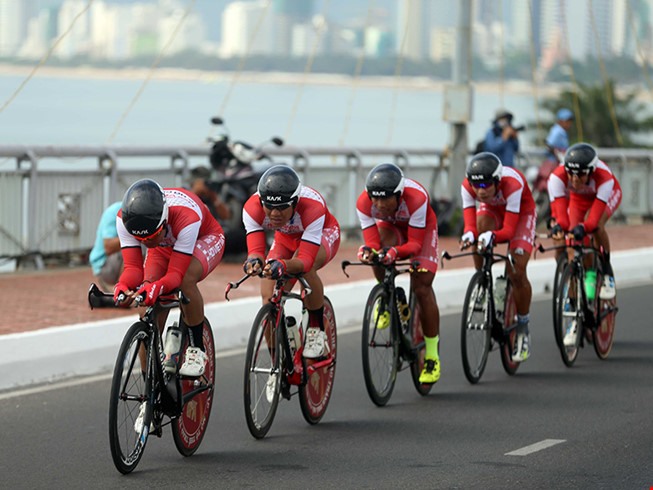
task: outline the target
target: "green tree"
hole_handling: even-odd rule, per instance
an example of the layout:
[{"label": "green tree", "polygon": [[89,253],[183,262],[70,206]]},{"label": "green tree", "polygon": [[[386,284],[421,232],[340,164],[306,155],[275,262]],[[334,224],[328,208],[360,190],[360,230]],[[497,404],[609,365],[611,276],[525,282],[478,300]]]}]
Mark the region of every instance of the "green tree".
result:
[{"label": "green tree", "polygon": [[[637,143],[637,135],[644,135],[653,130],[653,116],[649,106],[637,100],[638,90],[616,91],[614,83],[611,79],[607,86],[600,84],[590,85],[578,84],[578,92],[571,90],[564,90],[556,97],[544,99],[540,104],[543,109],[551,113],[550,117],[546,120],[541,121],[540,133],[536,135],[534,142],[538,145],[543,145],[548,130],[555,122],[555,115],[558,109],[565,107],[575,110],[575,94],[577,94],[580,116],[576,114],[577,120],[570,130],[569,137],[571,143],[578,142],[581,138],[577,130],[579,121],[582,127],[582,140],[599,147],[641,147],[642,143]],[[617,123],[622,139],[620,143],[613,121],[610,105],[612,102]],[[529,122],[528,127],[537,133],[537,126],[535,122]]]}]

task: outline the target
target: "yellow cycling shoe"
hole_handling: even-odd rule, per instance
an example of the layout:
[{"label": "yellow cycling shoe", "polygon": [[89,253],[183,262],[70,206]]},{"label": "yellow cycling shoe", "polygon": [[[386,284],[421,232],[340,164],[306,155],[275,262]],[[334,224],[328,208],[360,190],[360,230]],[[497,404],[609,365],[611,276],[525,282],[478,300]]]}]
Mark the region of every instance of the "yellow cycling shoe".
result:
[{"label": "yellow cycling shoe", "polygon": [[419,378],[419,382],[423,384],[433,384],[437,382],[440,378],[440,364],[439,359],[426,359],[425,362],[424,368]]},{"label": "yellow cycling shoe", "polygon": [[380,303],[377,301],[374,312],[374,321],[378,330],[387,329],[390,325],[390,312],[386,310],[379,314]]}]

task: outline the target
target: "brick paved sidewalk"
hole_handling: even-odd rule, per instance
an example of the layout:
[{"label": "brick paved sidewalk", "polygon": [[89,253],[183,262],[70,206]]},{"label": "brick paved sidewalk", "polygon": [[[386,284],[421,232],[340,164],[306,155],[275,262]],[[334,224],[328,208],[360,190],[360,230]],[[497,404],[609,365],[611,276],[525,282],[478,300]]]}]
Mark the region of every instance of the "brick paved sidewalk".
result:
[{"label": "brick paved sidewalk", "polygon": [[[2,313],[0,320],[0,334],[30,331],[49,327],[101,320],[122,315],[133,315],[133,311],[112,310],[90,310],[86,301],[86,293],[94,278],[89,267],[59,268],[40,271],[25,271],[0,275],[0,305]],[[343,274],[340,266],[341,260],[355,260],[359,242],[344,242],[335,259],[322,270],[320,274],[325,286],[356,280],[371,279],[371,274],[367,268],[349,268],[350,280]],[[653,246],[653,224],[637,225],[614,225],[610,227],[611,244],[613,251]],[[206,302],[224,301],[224,290],[227,282],[236,280],[242,276],[241,264],[224,262],[199,285]],[[230,299],[258,295],[257,281],[250,281],[230,293]],[[457,251],[457,237],[440,237],[439,250]],[[471,259],[466,258],[446,263],[446,269],[472,267]]]}]

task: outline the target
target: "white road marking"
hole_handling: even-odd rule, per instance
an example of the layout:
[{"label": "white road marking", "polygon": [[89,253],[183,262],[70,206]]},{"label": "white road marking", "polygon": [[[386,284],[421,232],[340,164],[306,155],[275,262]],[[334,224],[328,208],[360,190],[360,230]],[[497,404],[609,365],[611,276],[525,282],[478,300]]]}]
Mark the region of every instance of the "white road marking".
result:
[{"label": "white road marking", "polygon": [[533,453],[553,446],[562,443],[566,442],[566,440],[556,439],[546,439],[531,445],[523,447],[519,449],[509,452],[504,455],[508,456],[525,456]]}]

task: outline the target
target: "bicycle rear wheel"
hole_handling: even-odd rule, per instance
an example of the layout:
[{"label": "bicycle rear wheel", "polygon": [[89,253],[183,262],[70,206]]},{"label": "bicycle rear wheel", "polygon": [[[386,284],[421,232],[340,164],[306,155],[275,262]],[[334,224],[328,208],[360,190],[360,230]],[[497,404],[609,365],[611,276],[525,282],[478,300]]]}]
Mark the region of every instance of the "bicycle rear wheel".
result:
[{"label": "bicycle rear wheel", "polygon": [[[368,296],[364,314],[362,330],[362,353],[363,371],[366,388],[371,399],[377,406],[383,406],[389,401],[395,384],[398,364],[399,347],[395,327],[392,323],[396,320],[390,309],[395,307],[389,304],[389,299],[382,284],[376,284]],[[387,313],[389,319],[385,318]]]},{"label": "bicycle rear wheel", "polygon": [[471,278],[466,294],[463,307],[463,314],[461,326],[461,345],[463,368],[466,378],[470,383],[475,384],[479,381],[485,369],[490,347],[491,325],[489,302],[489,295],[485,278],[482,272],[478,271]]},{"label": "bicycle rear wheel", "polygon": [[[556,305],[558,309],[557,316],[559,320],[559,333],[556,338],[563,362],[567,367],[571,367],[574,363],[578,355],[583,332],[583,325],[581,300],[583,283],[575,272],[574,268],[572,264],[568,264],[563,270],[558,287],[558,298]],[[569,331],[570,335],[567,339],[567,345],[565,345],[565,338]]]},{"label": "bicycle rear wheel", "polygon": [[[178,451],[185,456],[189,456],[195,453],[202,441],[206,431],[212,407],[215,388],[215,375],[216,367],[215,348],[213,332],[210,324],[205,317],[203,328],[203,345],[208,359],[204,374],[198,379],[186,378],[181,380],[181,395],[183,396],[197,390],[202,390],[183,403],[181,415],[173,420],[172,427],[173,438]],[[181,349],[184,354],[188,345],[188,334]],[[183,354],[179,362],[179,367],[183,362]]]},{"label": "bicycle rear wheel", "polygon": [[[598,326],[593,336],[593,343],[595,352],[600,359],[606,359],[610,353],[613,343],[617,309],[616,297],[609,300],[605,300],[597,299],[598,306],[597,319]],[[602,272],[597,279],[597,283],[602,285],[603,277]]]},{"label": "bicycle rear wheel", "polygon": [[276,330],[276,307],[271,304],[266,304],[259,311],[255,319],[251,330],[247,348],[244,375],[244,404],[246,420],[250,433],[257,439],[262,438],[266,435],[270,428],[274,419],[279,401],[282,374],[281,370],[282,344]]},{"label": "bicycle rear wheel", "polygon": [[411,375],[415,388],[420,395],[425,396],[431,391],[433,384],[424,384],[419,382],[419,378],[424,367],[426,348],[421,321],[419,304],[412,294],[410,299],[413,303],[411,310],[410,327],[411,345],[415,350],[415,358],[410,364]]},{"label": "bicycle rear wheel", "polygon": [[[152,386],[151,378],[153,373],[143,374],[139,353],[142,346],[147,351],[150,343],[149,326],[142,322],[137,322],[130,327],[122,342],[114,368],[109,405],[109,437],[111,454],[116,467],[121,473],[126,474],[134,470],[142,457],[148,437],[150,422],[152,418],[152,404],[154,397],[151,392]],[[147,403],[142,426],[136,431],[135,423],[143,403]]]},{"label": "bicycle rear wheel", "polygon": [[[324,312],[323,319],[325,331],[329,348],[328,358],[331,361],[316,370],[307,378],[307,383],[299,388],[299,400],[302,413],[306,421],[310,424],[317,424],[323,416],[328,406],[332,392],[335,374],[337,353],[337,338],[336,321],[333,307],[329,299],[325,295],[324,300]],[[305,368],[307,369],[311,366],[321,362],[321,360],[315,359],[305,359]]]},{"label": "bicycle rear wheel", "polygon": [[517,329],[512,327],[515,327],[517,313],[512,284],[508,280],[506,291],[503,332],[504,336],[504,340],[501,344],[501,359],[503,367],[506,373],[510,375],[514,375],[519,367],[520,363],[512,360],[512,355],[517,337]]}]

